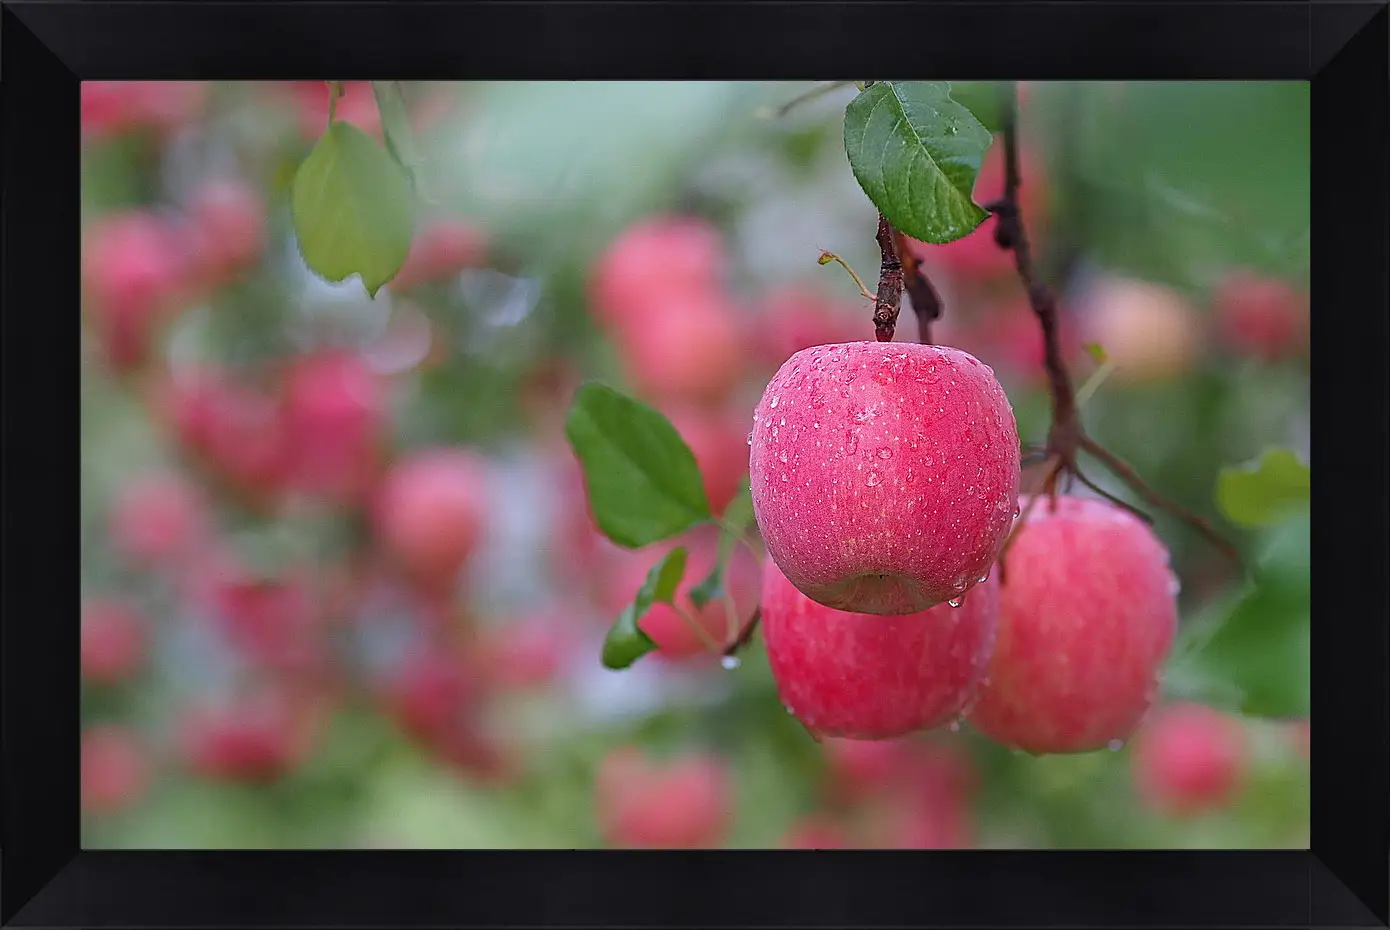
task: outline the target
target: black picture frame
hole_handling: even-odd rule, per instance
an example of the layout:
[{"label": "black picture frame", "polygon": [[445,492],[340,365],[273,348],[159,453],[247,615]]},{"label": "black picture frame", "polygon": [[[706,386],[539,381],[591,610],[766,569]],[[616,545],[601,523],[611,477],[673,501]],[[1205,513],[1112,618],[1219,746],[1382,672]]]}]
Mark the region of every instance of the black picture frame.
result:
[{"label": "black picture frame", "polygon": [[[0,824],[0,923],[9,926],[791,926],[1354,927],[1387,926],[1387,704],[1388,628],[1362,588],[1379,591],[1381,482],[1381,333],[1388,324],[1386,177],[1387,153],[1388,15],[1386,2],[980,3],[115,3],[6,2],[0,10],[0,276],[0,428],[2,663],[3,820]],[[198,78],[825,78],[926,68],[964,78],[1171,78],[1306,79],[1312,82],[1314,374],[1315,544],[1321,598],[1312,632],[1315,686],[1312,850],[1282,852],[265,852],[101,852],[80,850],[78,790],[78,410],[79,80]]]}]

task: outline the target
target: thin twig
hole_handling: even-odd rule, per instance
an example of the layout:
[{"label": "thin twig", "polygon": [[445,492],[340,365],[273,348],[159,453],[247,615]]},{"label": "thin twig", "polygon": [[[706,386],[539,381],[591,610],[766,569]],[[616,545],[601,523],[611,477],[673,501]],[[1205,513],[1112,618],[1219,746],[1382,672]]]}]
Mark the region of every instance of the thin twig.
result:
[{"label": "thin twig", "polygon": [[942,317],[943,306],[940,296],[923,270],[916,254],[911,248],[907,237],[900,230],[891,227],[894,244],[903,272],[903,286],[907,293],[918,322],[919,343],[932,344],[931,324]]},{"label": "thin twig", "polygon": [[751,641],[761,619],[761,609],[756,608],[750,619],[738,637],[723,650],[723,656],[733,656]]},{"label": "thin twig", "polygon": [[1080,469],[1074,469],[1073,473],[1082,484],[1105,499],[1119,507],[1128,511],[1147,524],[1153,524],[1153,517],[1126,501],[1106,491],[1085,476]]},{"label": "thin twig", "polygon": [[823,265],[833,262],[839,264],[850,276],[858,287],[862,297],[871,301],[875,300],[875,294],[869,291],[861,278],[843,258],[835,253],[822,249],[817,263]]},{"label": "thin twig", "polygon": [[850,85],[853,81],[844,80],[828,82],[814,87],[802,93],[783,104],[774,110],[771,115],[775,118],[781,118],[785,116],[798,106],[816,99],[839,88]]},{"label": "thin twig", "polygon": [[1099,461],[1152,505],[1169,512],[1202,535],[1240,567],[1244,567],[1243,559],[1233,545],[1227,541],[1202,517],[1164,498],[1152,489],[1130,465],[1089,437],[1083,436],[1081,442],[1082,448]]}]

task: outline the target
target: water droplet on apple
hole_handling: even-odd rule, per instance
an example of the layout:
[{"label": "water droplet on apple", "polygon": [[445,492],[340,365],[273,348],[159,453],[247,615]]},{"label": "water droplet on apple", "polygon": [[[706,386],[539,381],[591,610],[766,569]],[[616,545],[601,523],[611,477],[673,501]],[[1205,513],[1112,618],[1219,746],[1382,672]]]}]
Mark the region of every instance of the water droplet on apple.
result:
[{"label": "water droplet on apple", "polygon": [[878,457],[881,459],[887,460],[891,458],[893,453],[888,447],[880,447],[877,452]]},{"label": "water droplet on apple", "polygon": [[776,396],[770,401],[770,408],[774,409],[778,406],[779,400]]},{"label": "water droplet on apple", "polygon": [[852,433],[848,433],[847,440],[846,451],[848,455],[852,455],[856,454],[858,446],[858,438]]},{"label": "water droplet on apple", "polygon": [[948,726],[949,731],[955,733],[960,731],[961,727],[961,722],[959,718],[951,722]]},{"label": "water droplet on apple", "polygon": [[813,428],[815,429],[819,429],[820,425],[819,421],[814,421],[813,424]]},{"label": "water droplet on apple", "polygon": [[866,480],[867,486],[872,487],[878,486],[881,481],[880,475],[875,472],[870,472]]},{"label": "water droplet on apple", "polygon": [[779,461],[782,463],[787,463],[788,459],[787,453],[784,451],[779,454]]},{"label": "water droplet on apple", "polygon": [[1107,749],[1113,752],[1118,752],[1123,748],[1124,744],[1122,740],[1118,739],[1113,739],[1107,743]]},{"label": "water droplet on apple", "polygon": [[959,595],[952,598],[947,602],[950,607],[954,608],[958,608],[962,606],[964,602],[964,596]]},{"label": "water droplet on apple", "polygon": [[741,664],[740,660],[737,656],[731,655],[722,656],[721,665],[725,670],[734,670],[739,668]]},{"label": "water droplet on apple", "polygon": [[977,579],[977,584],[984,584],[988,579],[988,573],[985,575],[983,575]]},{"label": "water droplet on apple", "polygon": [[1170,573],[1168,590],[1170,595],[1176,597],[1181,591],[1182,586],[1180,581],[1176,574]]},{"label": "water droplet on apple", "polygon": [[752,430],[747,436],[746,444],[750,446],[752,445],[753,434]]}]

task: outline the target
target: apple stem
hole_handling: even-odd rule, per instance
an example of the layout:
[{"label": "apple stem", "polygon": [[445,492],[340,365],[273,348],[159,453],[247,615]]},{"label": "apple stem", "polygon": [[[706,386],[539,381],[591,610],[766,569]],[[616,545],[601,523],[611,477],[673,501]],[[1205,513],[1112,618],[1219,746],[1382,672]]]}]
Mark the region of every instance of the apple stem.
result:
[{"label": "apple stem", "polygon": [[896,228],[891,227],[892,237],[903,271],[903,284],[918,322],[919,343],[932,345],[931,324],[942,316],[943,305],[939,294],[922,269],[917,256],[910,247],[907,236]]},{"label": "apple stem", "polygon": [[881,268],[873,318],[876,340],[880,342],[892,341],[901,307],[901,300],[904,286],[903,269],[895,247],[892,227],[880,212],[876,237],[881,253]]},{"label": "apple stem", "polygon": [[761,620],[761,609],[756,608],[749,620],[737,637],[723,651],[723,656],[733,656],[750,642]]},{"label": "apple stem", "polygon": [[[1083,449],[1097,459],[1152,506],[1171,513],[1206,538],[1239,566],[1243,564],[1239,553],[1204,518],[1159,495],[1144,482],[1132,467],[1088,436],[1079,421],[1077,396],[1064,360],[1059,331],[1056,297],[1038,277],[1020,207],[1019,194],[1021,175],[1019,163],[1017,83],[1008,81],[1002,83],[1001,131],[1005,161],[1005,191],[1002,198],[986,206],[996,217],[995,243],[1013,254],[1016,270],[1028,296],[1030,307],[1039,321],[1044,339],[1044,365],[1050,389],[1053,415],[1044,450],[1054,462],[1043,482],[1050,499],[1056,496],[1058,478],[1081,480],[1083,484],[1133,513],[1141,512],[1102,490],[1080,474],[1076,460]],[[1021,518],[1002,549],[1002,555],[1023,522]]]},{"label": "apple stem", "polygon": [[800,94],[778,107],[771,115],[775,118],[781,118],[786,116],[794,109],[803,104],[819,98],[835,90],[856,82],[848,80],[836,80],[822,83]]},{"label": "apple stem", "polygon": [[826,264],[834,262],[840,265],[850,276],[857,286],[863,298],[870,301],[875,300],[875,295],[869,291],[861,278],[845,260],[835,253],[823,249],[818,259],[818,264]]}]

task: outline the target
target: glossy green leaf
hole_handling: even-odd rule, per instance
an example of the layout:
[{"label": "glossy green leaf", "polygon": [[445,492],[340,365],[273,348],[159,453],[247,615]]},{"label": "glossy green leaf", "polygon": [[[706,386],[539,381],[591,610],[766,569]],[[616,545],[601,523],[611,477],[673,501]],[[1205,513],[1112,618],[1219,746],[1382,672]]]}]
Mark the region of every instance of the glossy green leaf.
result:
[{"label": "glossy green leaf", "polygon": [[950,85],[950,94],[953,100],[961,104],[990,132],[999,132],[1002,128],[1002,81],[952,81]]},{"label": "glossy green leaf", "polygon": [[1260,526],[1278,521],[1308,505],[1310,490],[1310,470],[1293,451],[1286,449],[1271,449],[1257,460],[1247,464],[1223,469],[1219,475],[1216,488],[1216,500],[1222,511],[1232,522],[1247,526]]},{"label": "glossy green leaf", "polygon": [[348,123],[334,122],[297,170],[291,192],[292,217],[301,255],[312,270],[329,281],[340,282],[357,273],[372,296],[399,271],[410,249],[414,207],[411,189],[404,173],[391,156],[366,133]]},{"label": "glossy green leaf", "polygon": [[1302,515],[1285,521],[1267,535],[1250,584],[1227,601],[1216,605],[1209,616],[1194,625],[1178,648],[1169,676],[1183,695],[1252,716],[1273,717],[1307,717],[1310,697],[1310,549],[1308,516]]},{"label": "glossy green leaf", "polygon": [[589,382],[578,389],[566,420],[566,435],[582,467],[590,506],[599,529],[617,544],[634,549],[678,534],[713,517],[695,458],[675,427],[658,411],[598,382]]},{"label": "glossy green leaf", "polygon": [[890,223],[912,238],[938,244],[956,240],[972,232],[988,214],[972,200],[972,193],[980,166],[993,136],[964,106],[952,100],[946,82],[877,82],[858,95],[846,108],[844,130],[845,149],[853,172],[861,187]]},{"label": "glossy green leaf", "polygon": [[372,87],[381,119],[385,144],[388,151],[404,173],[413,188],[418,188],[420,161],[400,81],[373,81]]},{"label": "glossy green leaf", "polygon": [[687,560],[687,550],[681,546],[673,549],[651,568],[633,600],[623,611],[607,633],[603,646],[602,662],[608,668],[616,670],[626,668],[643,655],[656,649],[656,644],[637,624],[654,603],[671,603],[684,573]]}]

